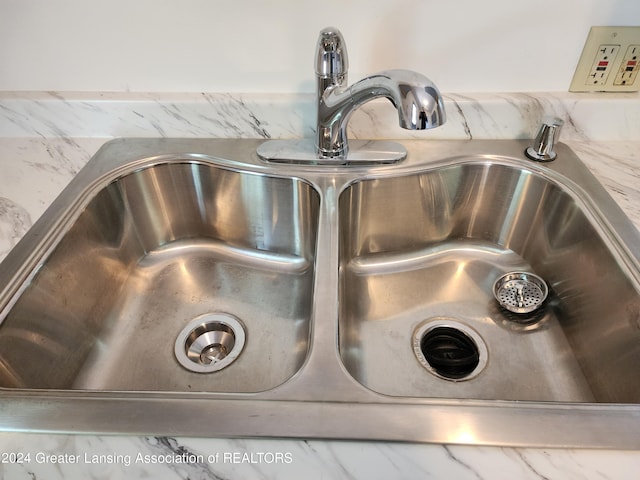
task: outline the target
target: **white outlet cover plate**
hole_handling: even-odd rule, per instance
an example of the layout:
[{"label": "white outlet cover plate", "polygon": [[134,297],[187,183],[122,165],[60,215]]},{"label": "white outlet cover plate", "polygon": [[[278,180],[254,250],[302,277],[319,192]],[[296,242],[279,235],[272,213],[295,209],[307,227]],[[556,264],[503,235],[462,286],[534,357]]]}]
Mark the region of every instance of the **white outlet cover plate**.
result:
[{"label": "white outlet cover plate", "polygon": [[[569,91],[574,92],[632,92],[640,90],[640,80],[637,75],[634,83],[626,85],[614,85],[614,81],[621,66],[624,55],[629,45],[640,45],[640,26],[619,26],[615,27],[595,26],[591,28],[573,78]],[[605,83],[593,84],[589,82],[589,76],[600,45],[620,45],[617,54],[608,67],[610,73]]]}]

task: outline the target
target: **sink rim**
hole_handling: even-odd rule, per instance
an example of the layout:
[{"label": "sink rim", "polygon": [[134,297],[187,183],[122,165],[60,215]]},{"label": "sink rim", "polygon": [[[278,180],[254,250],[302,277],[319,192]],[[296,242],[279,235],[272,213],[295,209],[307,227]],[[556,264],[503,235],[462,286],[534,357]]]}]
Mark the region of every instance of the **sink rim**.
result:
[{"label": "sink rim", "polygon": [[[475,445],[640,448],[640,412],[640,405],[417,398],[399,398],[376,393],[355,382],[340,363],[337,342],[337,299],[330,294],[338,279],[338,248],[334,223],[335,207],[339,196],[354,182],[411,174],[464,162],[500,163],[541,174],[577,197],[588,214],[593,215],[599,230],[616,245],[615,254],[625,258],[624,266],[640,286],[640,245],[638,232],[577,156],[566,145],[558,145],[558,160],[542,166],[524,158],[527,141],[407,141],[408,159],[399,165],[388,166],[323,167],[288,165],[285,175],[282,166],[263,164],[254,152],[260,140],[122,139],[106,143],[46,212],[58,210],[56,215],[45,213],[3,263],[0,272],[0,286],[15,274],[24,276],[11,296],[20,295],[20,288],[40,260],[45,257],[56,242],[46,243],[42,236],[48,229],[72,223],[69,211],[88,202],[86,184],[95,192],[128,171],[174,160],[201,162],[230,170],[302,181],[318,192],[321,201],[317,248],[323,248],[326,262],[318,261],[315,283],[316,300],[312,312],[309,354],[301,368],[285,383],[269,391],[253,393],[151,392],[0,389],[0,431],[123,433],[218,436],[275,436],[431,442]],[[11,307],[5,288],[0,300],[4,310]],[[85,196],[61,211],[61,206],[84,192]],[[495,152],[490,155],[477,155],[477,150]],[[313,378],[325,378],[325,382],[315,382]],[[334,357],[328,366],[327,355]]]}]

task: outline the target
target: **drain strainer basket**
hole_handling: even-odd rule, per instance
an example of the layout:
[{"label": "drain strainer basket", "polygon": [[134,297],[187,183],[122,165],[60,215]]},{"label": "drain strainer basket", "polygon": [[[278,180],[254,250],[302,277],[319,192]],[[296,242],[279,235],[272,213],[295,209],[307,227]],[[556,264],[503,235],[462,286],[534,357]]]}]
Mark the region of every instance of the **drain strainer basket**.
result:
[{"label": "drain strainer basket", "polygon": [[493,289],[494,295],[499,304],[508,311],[519,314],[523,314],[530,313],[538,309],[546,299],[548,294],[548,288],[544,280],[537,275],[527,272],[511,272],[501,276],[494,284]]}]

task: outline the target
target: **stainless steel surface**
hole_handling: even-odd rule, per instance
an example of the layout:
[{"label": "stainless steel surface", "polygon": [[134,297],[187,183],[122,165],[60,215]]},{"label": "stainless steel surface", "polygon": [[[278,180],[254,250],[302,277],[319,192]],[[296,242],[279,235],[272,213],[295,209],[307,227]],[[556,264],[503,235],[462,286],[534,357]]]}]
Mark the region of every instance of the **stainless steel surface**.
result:
[{"label": "stainless steel surface", "polygon": [[[369,163],[394,163],[406,158],[406,150],[400,144],[387,142],[383,147],[368,147],[373,141],[363,143],[367,149],[350,155],[351,150],[361,148],[362,143],[350,146],[347,136],[347,127],[350,116],[357,107],[376,98],[387,97],[398,111],[400,126],[405,129],[420,130],[434,128],[444,124],[446,119],[443,100],[438,88],[424,75],[408,70],[387,70],[367,77],[349,86],[348,81],[348,63],[346,46],[343,36],[336,28],[328,27],[320,32],[316,48],[316,65],[317,127],[316,134],[315,155],[309,158],[307,145],[297,142],[287,143],[277,139],[260,147],[258,154],[266,161],[284,163],[299,163],[332,164],[351,163],[363,157]],[[375,157],[370,155],[372,149],[376,152]]]},{"label": "stainless steel surface", "polygon": [[[94,194],[88,203],[70,214],[75,218],[62,230],[49,233],[62,236],[44,263],[40,265],[9,312],[3,313],[0,335],[0,384],[6,388],[57,389],[252,392],[270,389],[288,380],[302,365],[308,352],[319,194],[302,181],[233,171],[208,164],[179,158],[165,163],[131,167]],[[175,339],[184,327],[196,317],[211,312],[226,312],[243,321],[248,343],[231,368],[218,371],[214,377],[186,371],[174,358]]]},{"label": "stainless steel surface", "polygon": [[528,147],[525,152],[530,159],[543,162],[555,160],[557,155],[554,149],[554,145],[559,139],[561,128],[564,124],[563,120],[556,118],[546,118],[543,121],[535,138],[532,146]]},{"label": "stainless steel surface", "polygon": [[[640,360],[640,333],[634,319],[640,305],[637,288],[593,223],[591,216],[574,196],[549,178],[524,168],[493,162],[460,163],[413,174],[358,181],[347,188],[340,198],[341,243],[340,336],[341,356],[348,371],[362,384],[381,394],[399,396],[577,402],[640,403],[640,384],[632,364]],[[411,336],[418,323],[436,316],[452,317],[476,330],[488,347],[490,363],[476,379],[456,386],[421,374],[421,366],[412,361]],[[535,329],[513,329],[493,299],[494,279],[514,270],[536,272],[550,283],[553,295]]]},{"label": "stainless steel surface", "polygon": [[[400,164],[344,167],[264,164],[255,153],[259,140],[214,140],[131,139],[114,141],[102,148],[7,257],[0,267],[0,429],[9,430],[224,436],[273,436],[396,440],[493,445],[640,448],[640,383],[636,375],[640,357],[640,235],[571,150],[557,144],[558,160],[550,163],[529,162],[524,154],[527,141],[407,141],[407,159]],[[245,326],[246,342],[238,358],[218,372],[189,372],[174,358],[175,339],[192,320],[205,315],[230,314]],[[478,367],[456,378],[441,378],[425,367],[414,349],[430,327],[444,323],[467,334],[478,349]],[[492,285],[502,274],[516,271],[535,272],[548,282],[551,293],[533,322],[514,322],[493,298]],[[457,336],[448,345],[445,331],[428,348],[456,349]],[[221,352],[201,349],[202,363]]]},{"label": "stainless steel surface", "polygon": [[540,308],[547,297],[548,293],[548,288],[543,279],[530,272],[509,272],[497,279],[493,286],[493,292],[496,299],[502,307],[513,313],[522,314],[528,314]]}]

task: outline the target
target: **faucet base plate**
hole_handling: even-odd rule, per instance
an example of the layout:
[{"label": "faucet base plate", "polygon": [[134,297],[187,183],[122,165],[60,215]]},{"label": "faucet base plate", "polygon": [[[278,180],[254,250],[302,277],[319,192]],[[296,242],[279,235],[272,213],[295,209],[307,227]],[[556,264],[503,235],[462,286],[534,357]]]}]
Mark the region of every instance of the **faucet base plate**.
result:
[{"label": "faucet base plate", "polygon": [[351,140],[349,144],[349,150],[346,157],[329,157],[325,158],[319,157],[313,140],[309,139],[299,140],[268,140],[257,148],[257,155],[263,160],[270,163],[325,165],[344,165],[355,164],[359,165],[388,164],[398,163],[406,158],[407,152],[404,146],[396,142],[379,140]]}]

